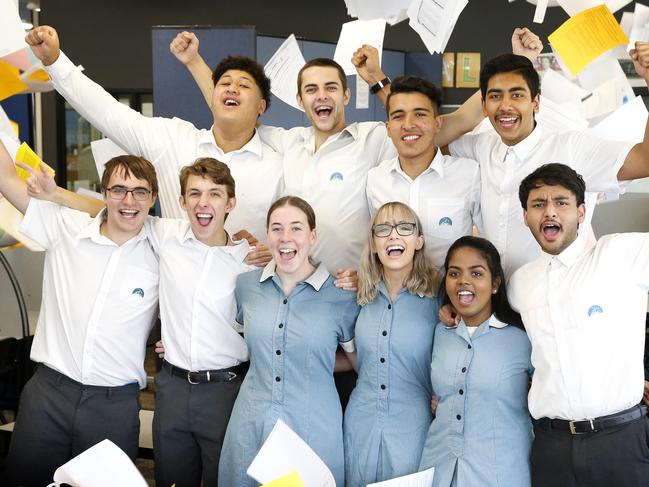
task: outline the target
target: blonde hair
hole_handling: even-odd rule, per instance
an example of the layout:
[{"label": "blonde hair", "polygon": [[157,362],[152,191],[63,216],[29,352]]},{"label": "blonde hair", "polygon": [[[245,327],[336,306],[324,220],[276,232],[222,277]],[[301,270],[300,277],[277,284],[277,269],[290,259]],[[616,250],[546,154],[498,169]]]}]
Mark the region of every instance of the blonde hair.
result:
[{"label": "blonde hair", "polygon": [[[358,286],[357,301],[359,305],[365,305],[371,303],[376,298],[378,291],[378,285],[383,276],[383,266],[378,257],[373,236],[372,227],[379,221],[379,217],[389,213],[393,215],[398,213],[415,222],[417,235],[422,236],[422,228],[420,220],[414,211],[408,206],[400,202],[390,202],[383,205],[377,210],[370,224],[367,243],[361,257],[361,264],[358,279]],[[425,243],[423,243],[421,249],[415,250],[412,270],[404,285],[410,294],[417,294],[429,297],[434,297],[440,282],[440,275],[438,270],[431,262],[425,251]]]}]

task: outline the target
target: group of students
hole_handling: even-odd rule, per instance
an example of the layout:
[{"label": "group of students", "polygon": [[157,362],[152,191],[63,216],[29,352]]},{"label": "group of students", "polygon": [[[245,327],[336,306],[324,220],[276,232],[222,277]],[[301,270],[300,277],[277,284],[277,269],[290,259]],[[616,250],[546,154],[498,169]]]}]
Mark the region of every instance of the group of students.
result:
[{"label": "group of students", "polygon": [[[55,29],[40,26],[26,37],[59,91],[79,112],[131,154],[109,160],[100,183],[105,205],[56,188],[47,174],[33,171],[27,186],[18,179],[7,151],[0,153],[0,191],[25,215],[21,231],[46,248],[43,301],[31,358],[41,364],[24,390],[8,459],[12,485],[44,485],[55,467],[107,436],[134,458],[137,451],[137,391],[144,383],[144,345],[159,303],[165,359],[156,379],[157,393],[153,430],[157,485],[255,485],[245,471],[279,417],[305,439],[333,472],[338,485],[359,486],[435,466],[435,486],[512,485],[640,485],[649,474],[649,427],[642,407],[642,346],[649,273],[649,237],[640,234],[604,237],[595,246],[576,234],[585,219],[585,192],[618,189],[618,181],[649,176],[649,143],[610,143],[584,133],[543,134],[533,120],[539,104],[539,81],[530,61],[543,46],[527,28],[513,31],[513,53],[492,59],[481,69],[481,90],[452,115],[439,117],[440,91],[422,78],[402,77],[391,82],[380,70],[376,49],[363,45],[352,58],[359,72],[386,105],[388,123],[345,124],[344,106],[350,98],[343,70],[328,58],[309,61],[298,76],[298,99],[313,126],[288,130],[254,126],[270,102],[270,84],[259,65],[247,58],[227,57],[211,72],[200,59],[196,36],[181,32],[170,49],[193,73],[215,116],[212,130],[199,130],[183,120],[147,119],[122,105],[84,75],[61,53]],[[343,417],[333,378],[333,370],[357,369],[359,379]],[[631,54],[639,74],[649,81],[649,45],[639,42]],[[494,132],[456,138],[474,127],[484,111]],[[158,193],[165,218],[146,216]],[[44,202],[41,198],[85,211],[97,217]],[[470,236],[473,223],[487,239]],[[251,369],[240,383],[248,357]],[[430,408],[435,394],[436,418]]]}]

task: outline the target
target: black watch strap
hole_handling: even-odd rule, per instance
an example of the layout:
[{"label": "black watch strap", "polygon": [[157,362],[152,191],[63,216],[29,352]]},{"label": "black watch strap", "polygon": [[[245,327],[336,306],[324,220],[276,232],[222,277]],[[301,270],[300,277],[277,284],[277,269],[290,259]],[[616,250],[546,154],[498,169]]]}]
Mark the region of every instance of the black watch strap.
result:
[{"label": "black watch strap", "polygon": [[391,81],[389,77],[385,77],[385,78],[379,81],[375,84],[370,87],[370,90],[372,94],[376,94],[377,93],[386,86],[390,84],[392,82]]}]

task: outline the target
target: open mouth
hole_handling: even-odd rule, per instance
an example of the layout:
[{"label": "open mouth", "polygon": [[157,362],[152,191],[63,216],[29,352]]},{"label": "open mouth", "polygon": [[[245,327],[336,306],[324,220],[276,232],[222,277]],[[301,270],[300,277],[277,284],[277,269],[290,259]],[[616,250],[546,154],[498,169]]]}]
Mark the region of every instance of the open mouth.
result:
[{"label": "open mouth", "polygon": [[473,292],[466,290],[462,290],[457,293],[457,298],[460,305],[467,306],[471,304],[472,304],[475,299],[475,295]]},{"label": "open mouth", "polygon": [[399,245],[391,245],[387,247],[386,252],[389,257],[399,257],[404,253],[405,249],[403,246]]},{"label": "open mouth", "polygon": [[497,120],[498,125],[505,129],[512,129],[519,123],[520,117],[516,115],[502,115],[496,117],[496,122]]},{"label": "open mouth", "polygon": [[236,100],[232,98],[226,98],[224,101],[224,105],[229,107],[238,106],[239,106],[240,103]]},{"label": "open mouth", "polygon": [[289,261],[294,258],[297,254],[297,250],[296,249],[288,248],[280,248],[279,251],[279,255],[281,260],[284,261]]},{"label": "open mouth", "polygon": [[541,226],[541,230],[544,236],[547,240],[552,241],[556,239],[561,231],[561,225],[557,223],[552,221],[547,221],[549,222],[544,222]]},{"label": "open mouth", "polygon": [[330,116],[333,110],[334,109],[330,106],[320,106],[315,108],[315,112],[318,117],[325,118]]},{"label": "open mouth", "polygon": [[213,215],[212,215],[205,213],[197,213],[196,216],[197,221],[200,226],[205,227],[209,225],[213,219]]},{"label": "open mouth", "polygon": [[419,140],[421,136],[419,135],[414,134],[410,134],[408,135],[403,135],[405,136],[401,137],[401,140],[407,143],[413,143]]},{"label": "open mouth", "polygon": [[129,219],[134,219],[139,212],[139,210],[133,209],[121,209],[123,210],[119,210],[119,214],[124,218]]}]

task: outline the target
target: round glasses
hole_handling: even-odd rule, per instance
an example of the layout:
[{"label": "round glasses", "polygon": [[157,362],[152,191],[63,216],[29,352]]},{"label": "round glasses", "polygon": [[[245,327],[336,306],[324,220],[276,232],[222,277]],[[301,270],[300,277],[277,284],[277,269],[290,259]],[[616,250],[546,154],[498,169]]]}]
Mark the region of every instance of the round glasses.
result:
[{"label": "round glasses", "polygon": [[379,237],[387,237],[391,235],[393,229],[396,229],[397,234],[401,236],[409,236],[415,233],[417,227],[416,223],[408,222],[401,222],[394,225],[388,224],[386,223],[376,224],[372,226],[372,231],[374,236]]},{"label": "round glasses", "polygon": [[152,192],[152,191],[144,188],[140,188],[128,189],[124,187],[120,186],[114,186],[106,189],[112,199],[119,200],[123,200],[129,192],[132,194],[133,199],[140,201],[144,201],[148,199]]}]

